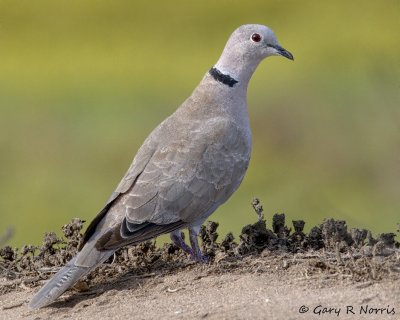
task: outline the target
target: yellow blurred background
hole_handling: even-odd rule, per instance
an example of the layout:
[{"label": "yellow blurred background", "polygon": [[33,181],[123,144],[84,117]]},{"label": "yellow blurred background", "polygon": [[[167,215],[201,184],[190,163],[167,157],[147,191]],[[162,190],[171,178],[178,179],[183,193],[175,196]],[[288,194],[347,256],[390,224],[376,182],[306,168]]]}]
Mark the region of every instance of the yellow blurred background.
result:
[{"label": "yellow blurred background", "polygon": [[266,24],[274,30],[281,44],[295,55],[295,62],[276,57],[268,59],[261,64],[250,83],[248,95],[249,110],[254,138],[252,159],[248,173],[239,191],[211,217],[220,222],[221,234],[231,230],[237,235],[243,225],[257,220],[249,205],[254,195],[262,199],[267,219],[277,212],[285,212],[289,220],[303,218],[308,228],[328,217],[347,220],[350,227],[371,228],[375,233],[395,231],[400,209],[400,1],[210,1],[45,1],[0,1],[0,235],[10,226],[16,230],[10,244],[17,246],[27,243],[39,244],[45,231],[57,230],[74,216],[91,220],[98,212],[123,175],[144,138],[189,95],[207,70],[216,62],[231,32],[244,22]]}]

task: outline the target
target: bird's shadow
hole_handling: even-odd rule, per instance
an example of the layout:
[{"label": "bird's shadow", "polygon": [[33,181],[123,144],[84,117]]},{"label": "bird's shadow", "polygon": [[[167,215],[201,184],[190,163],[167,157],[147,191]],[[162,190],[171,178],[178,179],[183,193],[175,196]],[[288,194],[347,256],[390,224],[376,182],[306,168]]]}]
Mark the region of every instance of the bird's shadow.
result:
[{"label": "bird's shadow", "polygon": [[[149,278],[139,278],[122,276],[122,277],[115,279],[114,278],[114,282],[106,282],[98,283],[94,285],[87,291],[81,292],[77,292],[71,289],[69,292],[70,295],[53,303],[49,305],[49,307],[59,309],[68,309],[73,308],[77,305],[84,301],[88,301],[99,297],[111,290],[123,291],[126,290],[134,290],[141,286],[145,285]],[[152,276],[155,277],[156,275]]]},{"label": "bird's shadow", "polygon": [[146,284],[146,282],[150,280],[150,277],[145,277],[141,278],[130,276],[131,272],[130,272],[116,279],[114,278],[112,282],[104,282],[98,283],[90,287],[89,291],[78,292],[73,289],[66,292],[70,294],[63,299],[58,300],[54,302],[47,307],[58,309],[70,309],[74,308],[82,302],[86,301],[89,303],[82,306],[86,307],[91,304],[90,300],[96,299],[108,292],[112,290],[120,291],[129,290],[135,290]]},{"label": "bird's shadow", "polygon": [[[89,291],[77,292],[72,289],[72,290],[67,291],[70,295],[64,298],[54,302],[47,307],[58,309],[71,309],[83,302],[95,299],[112,290],[119,291],[129,290],[131,291],[144,286],[148,282],[154,280],[154,279],[163,275],[176,273],[187,267],[195,265],[194,261],[186,261],[188,262],[173,263],[167,268],[162,268],[159,270],[146,274],[135,273],[137,272],[135,270],[131,270],[118,277],[113,277],[112,280],[105,280],[106,278],[90,287]],[[91,304],[89,303],[82,307],[85,307]]]}]

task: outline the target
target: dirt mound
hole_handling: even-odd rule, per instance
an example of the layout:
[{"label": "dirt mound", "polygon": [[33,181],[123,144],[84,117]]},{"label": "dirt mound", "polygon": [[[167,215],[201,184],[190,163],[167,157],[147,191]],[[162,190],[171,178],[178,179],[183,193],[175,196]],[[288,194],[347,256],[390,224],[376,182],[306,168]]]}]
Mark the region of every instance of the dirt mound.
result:
[{"label": "dirt mound", "polygon": [[[400,243],[395,241],[395,233],[384,233],[374,238],[369,230],[361,229],[348,229],[345,221],[326,219],[321,225],[313,227],[307,235],[303,230],[305,222],[301,220],[292,221],[293,229],[286,225],[284,214],[274,214],[270,230],[263,214],[262,206],[258,199],[254,199],[252,205],[259,218],[256,223],[244,226],[237,243],[230,232],[219,243],[217,234],[218,223],[210,221],[201,229],[200,235],[204,252],[211,258],[209,273],[219,273],[240,268],[258,259],[268,259],[272,263],[276,263],[283,269],[288,269],[291,265],[301,263],[305,275],[325,274],[330,277],[346,278],[356,282],[362,281],[388,279],[399,279],[400,275],[399,249]],[[8,246],[0,249],[0,277],[4,280],[0,285],[0,294],[26,287],[34,287],[40,285],[76,254],[81,238],[84,221],[76,218],[62,227],[64,238],[58,238],[54,232],[46,233],[41,247],[26,245],[19,250]],[[86,291],[91,285],[131,274],[137,276],[153,274],[154,272],[173,273],[188,267],[193,264],[179,248],[172,244],[165,244],[161,247],[156,246],[156,241],[149,241],[136,246],[131,246],[118,250],[110,260],[75,286],[78,291]]]}]

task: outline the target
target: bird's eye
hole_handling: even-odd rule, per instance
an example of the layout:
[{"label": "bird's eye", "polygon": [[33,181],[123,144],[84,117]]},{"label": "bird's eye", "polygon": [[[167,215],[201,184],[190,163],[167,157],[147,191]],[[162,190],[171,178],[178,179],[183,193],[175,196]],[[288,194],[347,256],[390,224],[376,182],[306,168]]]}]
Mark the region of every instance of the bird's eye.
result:
[{"label": "bird's eye", "polygon": [[260,34],[256,33],[253,33],[251,37],[251,40],[254,42],[260,42],[262,38]]}]

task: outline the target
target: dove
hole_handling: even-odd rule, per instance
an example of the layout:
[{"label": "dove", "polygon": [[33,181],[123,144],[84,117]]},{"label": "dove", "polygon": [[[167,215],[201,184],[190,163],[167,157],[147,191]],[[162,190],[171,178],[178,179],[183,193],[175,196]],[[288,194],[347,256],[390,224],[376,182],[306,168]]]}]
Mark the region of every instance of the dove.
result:
[{"label": "dove", "polygon": [[[207,218],[237,190],[243,179],[249,164],[252,145],[252,136],[247,108],[247,90],[250,78],[262,60],[270,56],[281,56],[293,60],[293,55],[280,46],[273,31],[264,25],[249,24],[238,27],[229,38],[218,61],[205,75],[189,97],[174,112],[152,131],[138,151],[125,175],[103,208],[89,225],[84,235],[78,253],[45,284],[30,301],[29,307],[35,309],[43,307],[51,303],[79,280],[105,261],[118,249],[124,246],[137,244],[169,232],[172,241],[195,260],[201,262],[207,262],[208,258],[202,254],[198,241],[198,236],[200,228]],[[190,245],[185,243],[181,231],[188,227]]]}]

